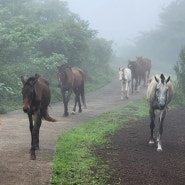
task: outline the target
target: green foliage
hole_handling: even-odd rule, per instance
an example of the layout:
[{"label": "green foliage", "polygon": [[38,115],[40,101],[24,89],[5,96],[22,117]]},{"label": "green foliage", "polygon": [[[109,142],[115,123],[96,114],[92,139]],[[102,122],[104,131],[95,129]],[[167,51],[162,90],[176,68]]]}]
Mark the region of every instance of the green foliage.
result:
[{"label": "green foliage", "polygon": [[[100,159],[94,155],[94,149],[101,146],[102,144],[111,145],[107,139],[106,135],[112,134],[115,130],[126,127],[130,126],[129,122],[148,116],[148,109],[147,104],[145,99],[141,99],[132,104],[120,109],[116,109],[115,111],[105,113],[64,133],[59,136],[57,143],[57,147],[56,152],[54,158],[53,170],[52,175],[52,184],[58,185],[59,184],[64,184],[68,185],[72,184],[95,185],[105,185],[111,174],[107,161]],[[134,114],[132,113],[134,109]]]},{"label": "green foliage", "polygon": [[175,99],[177,103],[181,104],[181,105],[185,104],[185,85],[184,81],[185,77],[185,48],[183,47],[179,55],[179,60],[177,61],[175,67],[174,65],[175,74],[176,72],[177,82],[175,85],[176,93],[175,95],[176,99]]},{"label": "green foliage", "polygon": [[[96,31],[89,29],[89,23],[80,19],[79,16],[70,12],[67,6],[67,3],[59,0],[45,0],[41,1],[35,0],[17,0],[13,1],[0,1],[0,49],[1,64],[0,73],[0,83],[6,84],[6,87],[10,87],[15,94],[10,94],[4,91],[3,97],[2,106],[5,104],[12,107],[16,107],[21,104],[21,91],[22,85],[20,80],[20,76],[25,76],[27,77],[35,75],[35,73],[39,73],[45,77],[49,81],[54,99],[55,100],[59,99],[59,91],[57,88],[57,81],[56,76],[57,70],[57,66],[67,62],[72,66],[80,66],[85,72],[87,81],[91,78],[91,84],[88,84],[92,87],[96,79],[93,78],[94,74],[94,69],[97,68],[96,73],[96,77],[100,76],[102,72],[107,72],[111,76],[109,67],[107,67],[110,61],[112,48],[112,43],[102,39],[96,38]],[[99,81],[107,82],[108,80],[104,79]]]}]

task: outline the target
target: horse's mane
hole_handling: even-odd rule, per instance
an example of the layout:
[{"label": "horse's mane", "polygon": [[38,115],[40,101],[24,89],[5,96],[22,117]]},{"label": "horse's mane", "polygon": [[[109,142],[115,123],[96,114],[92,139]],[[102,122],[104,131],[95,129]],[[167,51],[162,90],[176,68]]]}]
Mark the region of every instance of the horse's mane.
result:
[{"label": "horse's mane", "polygon": [[42,77],[43,76],[37,73],[34,75],[36,76],[32,76],[27,79],[24,85],[24,86],[27,85],[31,85],[35,84],[35,81],[36,83],[38,79],[41,78],[42,78],[43,81],[48,85],[49,85],[49,82]]}]

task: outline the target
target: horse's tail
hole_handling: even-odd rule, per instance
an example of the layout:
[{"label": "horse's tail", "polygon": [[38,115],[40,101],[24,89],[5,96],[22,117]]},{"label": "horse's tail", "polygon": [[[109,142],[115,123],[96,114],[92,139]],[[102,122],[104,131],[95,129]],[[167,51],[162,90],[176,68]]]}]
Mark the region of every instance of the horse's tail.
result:
[{"label": "horse's tail", "polygon": [[46,111],[46,112],[43,117],[45,117],[43,118],[47,121],[53,122],[57,122],[57,120],[51,117],[48,113],[48,111]]},{"label": "horse's tail", "polygon": [[82,102],[84,106],[84,108],[87,108],[85,98],[85,92],[84,88],[84,84],[83,82],[81,89],[81,96]]}]

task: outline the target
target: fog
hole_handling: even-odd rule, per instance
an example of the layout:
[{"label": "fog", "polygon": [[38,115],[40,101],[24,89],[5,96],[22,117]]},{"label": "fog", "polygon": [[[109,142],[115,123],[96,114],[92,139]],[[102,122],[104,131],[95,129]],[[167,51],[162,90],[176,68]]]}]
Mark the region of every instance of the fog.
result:
[{"label": "fog", "polygon": [[108,40],[113,40],[115,46],[119,46],[127,44],[132,44],[133,39],[143,32],[147,32],[151,30],[156,29],[159,24],[160,24],[159,15],[165,7],[169,5],[173,0],[91,0],[93,1],[87,0],[65,0],[68,4],[69,10],[79,15],[81,19],[89,22],[89,27],[98,31],[98,37],[102,37]]}]

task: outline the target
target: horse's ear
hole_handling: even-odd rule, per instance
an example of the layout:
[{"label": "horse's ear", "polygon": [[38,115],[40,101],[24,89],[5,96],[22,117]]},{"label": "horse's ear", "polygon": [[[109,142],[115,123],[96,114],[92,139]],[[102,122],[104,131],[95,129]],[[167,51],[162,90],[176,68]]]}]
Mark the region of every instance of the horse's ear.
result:
[{"label": "horse's ear", "polygon": [[21,76],[21,80],[23,85],[24,85],[26,81],[25,81],[23,76]]},{"label": "horse's ear", "polygon": [[159,80],[155,75],[154,77],[157,83],[159,82]]},{"label": "horse's ear", "polygon": [[169,76],[166,81],[167,84],[170,80],[170,76]]},{"label": "horse's ear", "polygon": [[36,81],[41,75],[37,73],[36,72],[35,76]]}]

